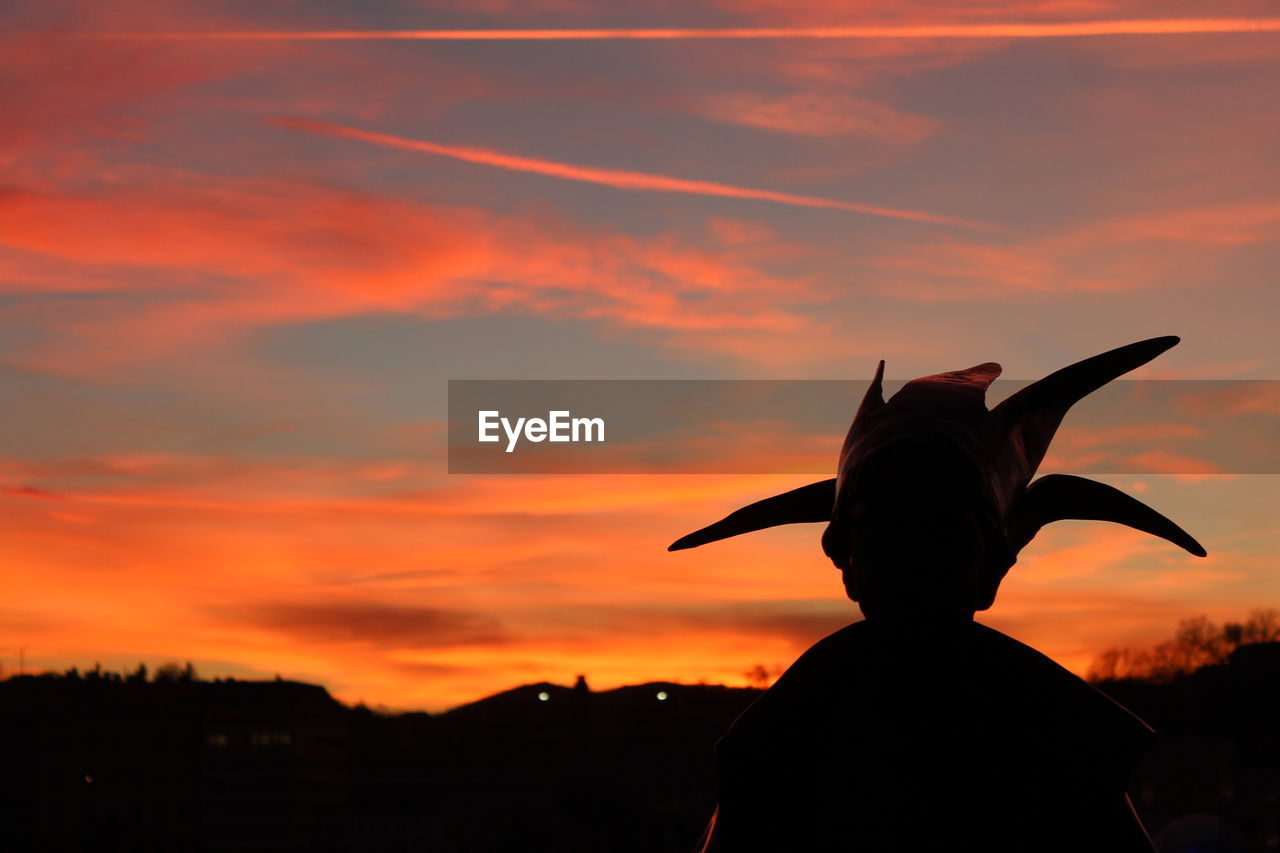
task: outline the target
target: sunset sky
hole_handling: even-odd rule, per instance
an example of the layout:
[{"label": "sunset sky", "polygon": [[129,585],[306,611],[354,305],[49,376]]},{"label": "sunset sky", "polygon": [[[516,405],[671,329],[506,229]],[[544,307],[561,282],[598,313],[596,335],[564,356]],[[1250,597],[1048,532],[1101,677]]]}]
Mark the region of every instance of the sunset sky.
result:
[{"label": "sunset sky", "polygon": [[[786,527],[674,555],[665,545],[744,503],[809,481],[780,475],[449,476],[444,437],[447,379],[868,378],[881,357],[900,380],[999,360],[1008,377],[1030,379],[1094,353],[1154,335],[1181,334],[1182,344],[1136,374],[1144,378],[1280,379],[1280,14],[1271,3],[1096,0],[878,2],[490,0],[384,0],[380,2],[16,0],[0,20],[0,167],[0,665],[34,670],[192,661],[202,676],[288,677],[324,684],[344,701],[438,710],[519,684],[585,675],[596,688],[659,679],[741,684],[752,665],[785,666],[814,641],[859,616],[818,545],[819,526]],[[1174,518],[1208,547],[1207,560],[1118,526],[1070,521],[1048,529],[1025,551],[984,620],[1082,673],[1099,650],[1162,640],[1183,617],[1242,618],[1253,607],[1280,607],[1280,476],[1228,474],[1159,456],[1131,475],[1106,477]],[[1280,419],[1280,394],[1251,408]],[[1143,447],[1142,432],[1098,437]]]}]

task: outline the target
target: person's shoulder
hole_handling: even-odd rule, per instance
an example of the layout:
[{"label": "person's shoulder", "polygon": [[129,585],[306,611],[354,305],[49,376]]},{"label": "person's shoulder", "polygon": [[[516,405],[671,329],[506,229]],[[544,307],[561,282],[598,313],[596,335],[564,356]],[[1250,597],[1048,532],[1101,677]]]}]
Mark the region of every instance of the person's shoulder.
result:
[{"label": "person's shoulder", "polygon": [[820,640],[800,655],[790,667],[740,715],[722,742],[753,739],[765,732],[790,731],[795,734],[798,724],[808,724],[829,711],[834,684],[852,659],[856,659],[856,648],[867,632],[862,621],[847,626]]},{"label": "person's shoulder", "polygon": [[807,667],[835,657],[843,657],[872,641],[874,630],[864,619],[845,626],[817,641],[797,659],[793,667]]},{"label": "person's shoulder", "polygon": [[977,637],[982,647],[986,665],[981,668],[994,676],[987,684],[988,689],[1003,694],[1007,706],[1018,711],[1028,723],[1044,733],[1056,733],[1068,750],[1095,766],[1095,772],[1112,769],[1118,779],[1128,772],[1154,739],[1154,733],[1145,722],[1100,690],[1035,649],[987,626],[978,625]]},{"label": "person's shoulder", "polygon": [[1043,697],[1051,704],[1058,704],[1064,696],[1075,696],[1078,702],[1107,715],[1113,714],[1118,710],[1129,713],[1099,690],[1041,652],[989,626],[974,623],[974,636],[987,670],[993,673],[1017,673],[1021,683],[1020,692]]}]

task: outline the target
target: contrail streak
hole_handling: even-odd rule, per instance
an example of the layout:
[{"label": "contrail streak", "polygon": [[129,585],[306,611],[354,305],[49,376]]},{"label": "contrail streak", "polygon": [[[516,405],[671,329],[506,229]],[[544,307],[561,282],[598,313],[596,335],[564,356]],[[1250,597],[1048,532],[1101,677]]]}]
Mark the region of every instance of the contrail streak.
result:
[{"label": "contrail streak", "polygon": [[684,179],[638,172],[581,166],[519,156],[478,148],[446,145],[317,121],[284,117],[271,122],[279,126],[312,133],[358,140],[378,145],[432,154],[513,171],[531,173],[631,190],[684,193],[708,196],[761,200],[802,207],[834,209],[888,218],[946,225],[981,231],[992,231],[991,226],[932,213],[741,187],[705,181]]},{"label": "contrail streak", "polygon": [[1251,33],[1280,33],[1280,18],[1218,18],[1214,19],[1110,20],[1077,22],[766,28],[669,28],[647,29],[619,28],[579,29],[487,29],[369,30],[91,33],[77,34],[76,38],[148,40],[276,41],[391,40],[462,41],[764,39],[1034,39],[1103,36]]}]

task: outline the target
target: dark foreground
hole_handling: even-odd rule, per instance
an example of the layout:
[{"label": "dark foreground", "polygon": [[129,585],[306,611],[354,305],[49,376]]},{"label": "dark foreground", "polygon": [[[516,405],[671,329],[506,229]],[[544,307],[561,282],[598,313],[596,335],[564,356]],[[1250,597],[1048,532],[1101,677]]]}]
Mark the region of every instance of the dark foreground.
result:
[{"label": "dark foreground", "polygon": [[[692,847],[714,804],[711,752],[716,739],[758,692],[750,689],[656,683],[600,692],[545,684],[523,686],[440,715],[384,715],[339,704],[320,687],[290,682],[200,681],[175,677],[159,681],[92,673],[85,676],[24,676],[0,682],[1,848],[12,850],[179,851],[557,851],[686,851]],[[1209,667],[1166,684],[1122,680],[1100,686],[1155,727],[1161,737],[1144,761],[1131,789],[1133,800],[1163,851],[1191,851],[1194,840],[1216,830],[1218,851],[1280,849],[1280,642],[1242,647],[1225,666]]]}]

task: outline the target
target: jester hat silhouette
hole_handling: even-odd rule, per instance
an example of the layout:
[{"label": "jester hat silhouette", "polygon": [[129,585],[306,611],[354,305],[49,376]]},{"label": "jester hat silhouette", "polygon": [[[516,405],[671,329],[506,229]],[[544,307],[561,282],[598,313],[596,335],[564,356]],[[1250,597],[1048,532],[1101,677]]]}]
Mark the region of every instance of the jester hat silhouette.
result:
[{"label": "jester hat silhouette", "polygon": [[967,609],[982,610],[992,605],[999,584],[1021,550],[1047,523],[1067,519],[1101,520],[1122,524],[1167,540],[1202,558],[1207,553],[1197,541],[1162,514],[1109,485],[1072,475],[1050,474],[1031,482],[1060,423],[1073,404],[1119,376],[1141,366],[1178,343],[1179,337],[1167,336],[1133,343],[1072,364],[1028,386],[988,411],[985,402],[986,389],[1002,370],[996,362],[913,380],[885,402],[882,389],[883,360],[859,407],[840,451],[837,476],[756,502],[674,542],[668,550],[680,550],[782,524],[827,522],[822,541],[824,551],[845,574],[850,597],[859,600],[858,583],[850,584],[857,565],[859,529],[879,533],[885,526],[858,522],[880,504],[890,505],[898,517],[891,522],[908,552],[911,540],[933,536],[938,515],[924,514],[913,530],[914,501],[917,495],[925,506],[936,492],[951,496],[938,505],[959,509],[956,516],[981,518],[976,576],[964,589]]}]

